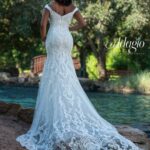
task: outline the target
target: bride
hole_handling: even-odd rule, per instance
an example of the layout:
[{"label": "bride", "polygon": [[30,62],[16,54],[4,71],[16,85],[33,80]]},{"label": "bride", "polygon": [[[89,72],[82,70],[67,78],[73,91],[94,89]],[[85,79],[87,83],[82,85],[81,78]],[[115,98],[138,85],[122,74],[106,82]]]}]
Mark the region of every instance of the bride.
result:
[{"label": "bride", "polygon": [[[141,150],[129,140],[119,134],[115,127],[108,122],[99,115],[91,103],[81,86],[76,75],[71,55],[71,51],[73,46],[73,39],[71,34],[69,30],[77,30],[85,26],[86,24],[78,8],[73,5],[71,0],[55,0],[50,3],[45,5],[43,14],[41,22],[41,34],[42,40],[45,44],[46,49],[47,53],[47,58],[45,62],[43,71],[43,75],[40,82],[35,109],[32,125],[26,134],[21,135],[16,139],[21,145],[29,150]],[[71,27],[69,25],[73,17],[77,20],[77,24]],[[47,35],[46,34],[46,28],[49,19],[50,25]]]}]

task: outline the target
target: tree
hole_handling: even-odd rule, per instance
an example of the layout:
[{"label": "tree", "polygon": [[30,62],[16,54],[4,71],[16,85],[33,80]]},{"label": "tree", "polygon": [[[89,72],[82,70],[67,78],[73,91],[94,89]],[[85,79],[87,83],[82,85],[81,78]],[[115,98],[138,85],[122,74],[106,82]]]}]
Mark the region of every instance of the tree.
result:
[{"label": "tree", "polygon": [[[143,11],[148,9],[148,3],[150,2],[146,1],[143,5],[138,1],[134,0],[128,1],[115,0],[117,1],[98,1],[87,5],[83,5],[85,8],[84,14],[87,20],[88,24],[88,26],[83,35],[84,42],[83,47],[89,45],[89,49],[91,49],[95,55],[99,62],[99,64],[101,68],[100,72],[101,76],[105,79],[107,79],[106,63],[106,55],[112,42],[118,38],[123,38],[128,37],[129,40],[136,40],[136,37],[143,36],[144,34],[143,32],[146,27],[148,28],[149,21],[148,17],[149,17],[148,11]],[[132,60],[132,56],[128,56],[131,57]]]},{"label": "tree", "polygon": [[39,33],[40,27],[41,12],[42,6],[42,1],[38,1],[30,0],[31,1],[25,0],[26,1],[16,0],[11,0],[7,1],[1,1],[0,4],[0,44],[1,42],[0,48],[2,54],[4,54],[0,56],[0,60],[1,68],[12,67],[17,65],[19,67],[24,69],[30,66],[30,62],[32,57],[39,53],[43,52],[43,49],[40,49],[40,31]]},{"label": "tree", "polygon": [[[114,1],[102,0],[87,0],[89,1],[76,0],[76,3],[86,19],[88,24],[87,28],[82,30],[82,32],[73,33],[75,37],[75,43],[76,47],[82,51],[87,51],[80,54],[87,55],[82,58],[87,57],[89,53],[94,53],[99,63],[100,68],[100,74],[105,80],[107,77],[107,70],[106,66],[107,52],[111,50],[110,46],[116,39],[121,38],[128,37],[129,40],[141,39],[145,39],[149,40],[150,29],[150,16],[149,14],[150,8],[148,7],[150,4],[149,0],[134,0],[126,1],[118,0]],[[48,3],[48,0],[43,1],[41,0],[23,0],[25,1],[17,0],[0,1],[0,50],[2,54],[0,57],[0,68],[4,68],[12,66],[18,66],[23,69],[29,68],[31,59],[36,55],[45,53],[45,49],[41,45],[40,34],[39,30],[40,28],[41,12],[45,4]],[[150,67],[149,63],[150,58],[149,51],[150,47],[147,43],[144,48],[139,49],[139,51],[144,53],[144,55],[129,55],[130,64],[134,64],[141,69],[146,69]],[[82,60],[84,64],[86,60]]]}]

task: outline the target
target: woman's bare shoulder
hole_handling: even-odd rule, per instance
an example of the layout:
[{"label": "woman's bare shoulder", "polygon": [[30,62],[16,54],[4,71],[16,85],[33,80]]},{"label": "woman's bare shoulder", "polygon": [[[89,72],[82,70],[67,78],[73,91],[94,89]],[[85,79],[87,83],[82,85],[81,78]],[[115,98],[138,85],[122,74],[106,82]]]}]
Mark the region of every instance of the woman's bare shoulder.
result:
[{"label": "woman's bare shoulder", "polygon": [[74,9],[76,8],[76,5],[75,4],[71,4],[71,8]]},{"label": "woman's bare shoulder", "polygon": [[68,5],[70,6],[66,6],[64,7],[67,12],[71,12],[72,11],[77,7],[73,4]]}]

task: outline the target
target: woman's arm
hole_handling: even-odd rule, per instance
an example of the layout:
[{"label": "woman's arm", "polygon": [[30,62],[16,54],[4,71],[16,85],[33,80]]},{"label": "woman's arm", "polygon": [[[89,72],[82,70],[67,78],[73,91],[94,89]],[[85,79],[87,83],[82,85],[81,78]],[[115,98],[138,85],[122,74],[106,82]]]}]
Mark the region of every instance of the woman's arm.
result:
[{"label": "woman's arm", "polygon": [[69,27],[70,32],[71,31],[76,31],[86,26],[86,21],[85,20],[79,11],[78,11],[74,14],[74,18],[77,20],[77,24],[73,25],[75,26]]},{"label": "woman's arm", "polygon": [[50,16],[49,10],[45,9],[42,16],[40,29],[41,37],[42,41],[45,42],[46,38],[46,31],[48,22],[49,14]]}]

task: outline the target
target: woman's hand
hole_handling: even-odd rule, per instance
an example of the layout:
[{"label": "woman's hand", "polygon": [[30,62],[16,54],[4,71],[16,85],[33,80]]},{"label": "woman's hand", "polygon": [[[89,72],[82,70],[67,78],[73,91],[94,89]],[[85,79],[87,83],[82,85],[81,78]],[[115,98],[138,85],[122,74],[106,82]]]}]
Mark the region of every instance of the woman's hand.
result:
[{"label": "woman's hand", "polygon": [[69,30],[72,31],[76,31],[86,26],[86,21],[85,20],[79,11],[77,11],[74,15],[74,17],[77,21],[78,23],[75,25],[71,27],[69,27]]}]

